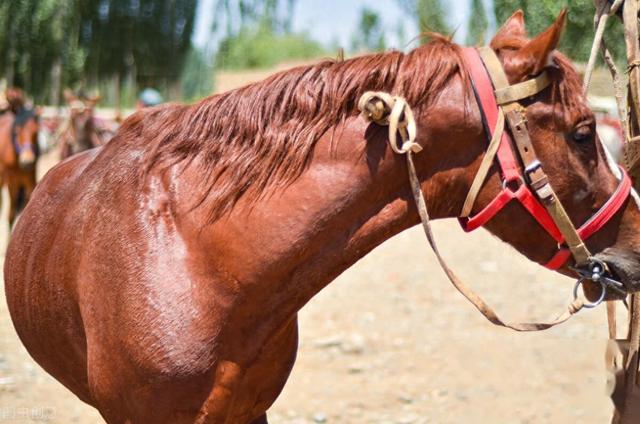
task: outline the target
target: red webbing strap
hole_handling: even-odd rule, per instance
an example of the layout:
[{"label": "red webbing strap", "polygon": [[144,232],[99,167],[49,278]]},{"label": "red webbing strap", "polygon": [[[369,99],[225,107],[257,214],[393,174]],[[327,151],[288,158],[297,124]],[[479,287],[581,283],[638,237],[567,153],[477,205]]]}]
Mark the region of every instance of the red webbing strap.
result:
[{"label": "red webbing strap", "polygon": [[[488,139],[492,139],[498,118],[498,106],[495,98],[493,85],[478,52],[475,48],[463,48],[463,56],[474,87],[474,91],[488,134]],[[518,163],[510,146],[508,133],[505,131],[502,136],[501,142],[497,154],[498,160],[500,164],[504,180],[509,181],[513,181],[520,178],[520,173]]]},{"label": "red webbing strap", "polygon": [[558,270],[571,258],[571,254],[570,250],[566,248],[562,248],[556,252],[550,261],[544,265],[547,269],[554,270]]},{"label": "red webbing strap", "polygon": [[535,219],[556,242],[560,242],[563,238],[561,231],[557,226],[546,208],[539,202],[537,198],[526,185],[521,185],[517,192],[517,197],[520,202]]},{"label": "red webbing strap", "polygon": [[[622,178],[616,190],[603,206],[576,231],[582,240],[586,240],[601,229],[619,211],[626,201],[630,193],[632,182],[624,168],[620,167],[622,174]],[[562,248],[551,258],[549,262],[544,265],[547,269],[556,270],[562,267],[571,256],[570,251],[566,248]],[[561,244],[563,241],[559,241]]]},{"label": "red webbing strap", "polygon": [[527,186],[521,185],[515,192],[508,188],[503,189],[484,209],[474,216],[470,218],[458,218],[461,225],[466,233],[472,231],[482,226],[492,218],[511,200],[517,199],[522,205],[546,232],[559,243],[563,242],[562,234],[545,208],[540,203]]},{"label": "red webbing strap", "polygon": [[[548,212],[525,185],[521,184],[515,192],[507,187],[481,211],[473,217],[459,219],[464,230],[468,232],[482,226],[497,214],[510,200],[517,199],[527,209],[544,229],[556,240],[562,240],[561,234]],[[485,121],[485,127],[489,134],[489,139],[492,138],[498,119],[499,109],[495,97],[493,84],[478,51],[474,48],[464,48],[463,54],[482,116]],[[522,182],[522,174],[517,160],[512,149],[512,145],[508,131],[504,131],[496,156],[500,165],[503,174],[503,178],[507,183]]]},{"label": "red webbing strap", "polygon": [[588,238],[602,228],[619,210],[625,202],[630,193],[632,182],[624,168],[620,167],[622,174],[622,178],[616,190],[603,206],[598,211],[598,212],[585,222],[577,231],[579,235],[583,240]]},{"label": "red webbing strap", "polygon": [[458,219],[462,227],[465,232],[470,232],[484,225],[492,218],[508,203],[516,197],[511,190],[505,189],[500,192],[484,209],[472,217],[460,217]]}]

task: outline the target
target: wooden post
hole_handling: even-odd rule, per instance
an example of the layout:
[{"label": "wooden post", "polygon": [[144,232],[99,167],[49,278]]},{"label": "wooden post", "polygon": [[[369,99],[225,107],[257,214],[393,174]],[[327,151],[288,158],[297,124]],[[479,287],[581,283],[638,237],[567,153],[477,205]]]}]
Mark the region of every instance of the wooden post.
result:
[{"label": "wooden post", "polygon": [[[639,360],[640,346],[640,294],[629,295],[629,317],[627,338],[623,340],[610,340],[607,358],[608,365],[614,374],[615,386],[611,395],[615,408],[614,416],[612,420],[612,424],[636,424],[640,422],[640,364]],[[629,134],[625,134],[627,141],[624,154],[624,164],[633,180],[636,190],[640,189],[640,38],[638,17],[639,5],[639,0],[625,0],[621,16],[623,20],[629,77],[627,100],[627,115]]]}]

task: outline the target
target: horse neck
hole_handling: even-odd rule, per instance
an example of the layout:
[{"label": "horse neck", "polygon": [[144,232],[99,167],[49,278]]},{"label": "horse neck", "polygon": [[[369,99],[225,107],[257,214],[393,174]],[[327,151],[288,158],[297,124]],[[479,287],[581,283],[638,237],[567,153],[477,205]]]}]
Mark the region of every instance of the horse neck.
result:
[{"label": "horse neck", "polygon": [[[214,224],[210,236],[211,245],[206,248],[218,255],[216,261],[220,261],[220,246],[225,245],[226,256],[234,259],[223,265],[228,272],[240,281],[251,282],[271,281],[276,285],[292,284],[305,302],[343,271],[374,248],[394,235],[418,223],[418,217],[411,195],[405,159],[393,153],[387,144],[387,129],[370,124],[360,117],[354,117],[330,131],[318,141],[309,167],[295,182],[256,201],[240,201],[232,213]],[[466,166],[481,155],[479,138],[484,136],[478,119],[469,119],[469,113],[464,111],[465,89],[457,77],[454,82],[427,110],[416,109],[421,121],[419,142],[425,147],[424,152],[416,156],[416,162],[429,207],[436,217],[454,216],[462,205],[467,183],[474,175],[467,176]],[[451,146],[459,146],[458,151],[473,143],[477,147],[459,155],[453,154]]]},{"label": "horse neck", "polygon": [[83,125],[78,125],[72,118],[71,127],[73,135],[72,139],[77,145],[82,146],[89,147],[87,148],[93,147],[92,139],[92,135],[94,131],[94,128],[91,122],[92,118]]}]

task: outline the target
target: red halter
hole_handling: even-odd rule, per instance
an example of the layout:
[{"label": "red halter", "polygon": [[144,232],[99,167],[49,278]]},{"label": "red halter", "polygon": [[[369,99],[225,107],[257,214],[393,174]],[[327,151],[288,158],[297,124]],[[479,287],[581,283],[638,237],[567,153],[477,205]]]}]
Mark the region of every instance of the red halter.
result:
[{"label": "red halter", "polygon": [[[468,232],[482,226],[491,219],[510,202],[515,199],[534,217],[539,224],[558,244],[558,249],[553,256],[544,266],[555,271],[563,266],[571,256],[571,251],[564,246],[564,237],[548,212],[528,186],[519,161],[514,153],[513,142],[508,131],[504,131],[496,155],[501,171],[503,182],[503,189],[487,206],[473,217],[459,219],[464,230]],[[464,48],[463,54],[489,139],[493,136],[499,113],[492,82],[478,51],[474,48]],[[622,180],[613,194],[600,210],[577,229],[578,234],[582,240],[586,240],[601,229],[620,209],[630,194],[631,180],[622,167]]]}]

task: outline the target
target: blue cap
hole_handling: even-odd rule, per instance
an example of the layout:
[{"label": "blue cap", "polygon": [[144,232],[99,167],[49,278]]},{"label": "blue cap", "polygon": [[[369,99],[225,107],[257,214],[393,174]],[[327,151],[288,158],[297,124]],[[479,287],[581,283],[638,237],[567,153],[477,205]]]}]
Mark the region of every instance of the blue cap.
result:
[{"label": "blue cap", "polygon": [[139,100],[143,103],[144,106],[149,107],[155,106],[160,104],[164,102],[161,94],[157,90],[150,88],[146,88],[141,92],[139,96]]}]

